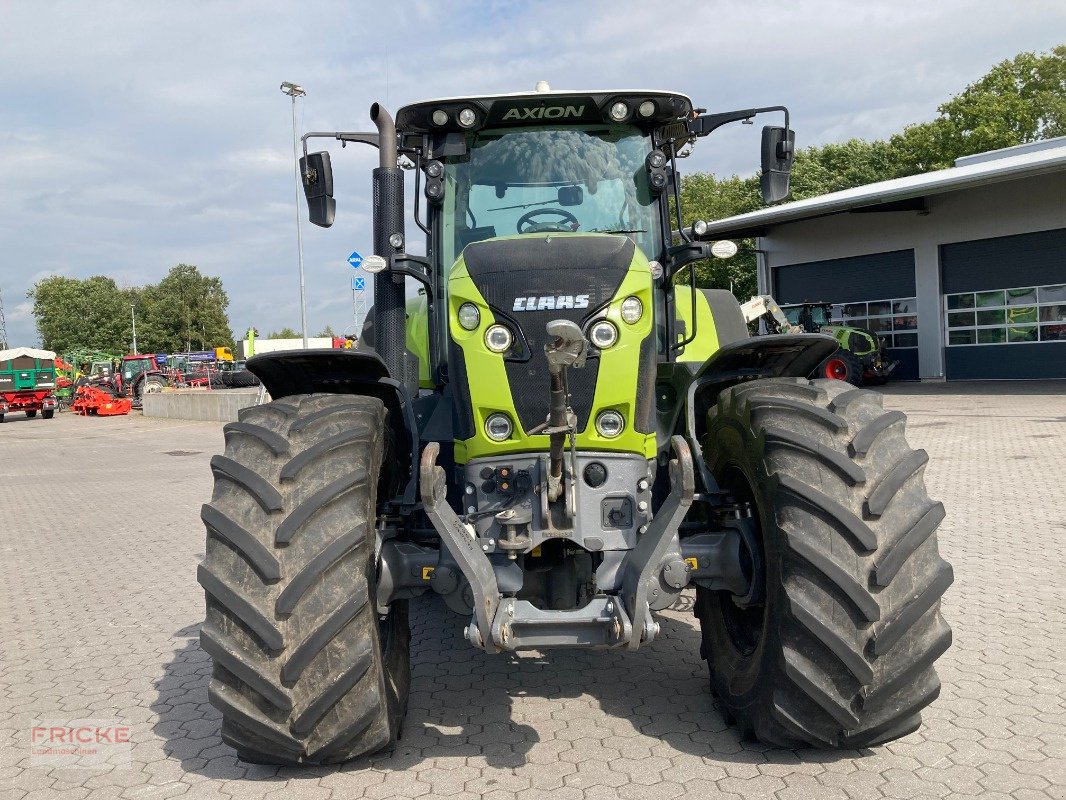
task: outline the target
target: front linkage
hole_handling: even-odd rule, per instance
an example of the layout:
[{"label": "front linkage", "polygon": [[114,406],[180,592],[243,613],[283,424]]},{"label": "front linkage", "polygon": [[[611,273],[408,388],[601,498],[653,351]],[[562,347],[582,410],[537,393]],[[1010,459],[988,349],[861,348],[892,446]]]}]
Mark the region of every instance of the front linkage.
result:
[{"label": "front linkage", "polygon": [[473,617],[466,636],[476,646],[491,652],[553,646],[637,647],[654,639],[659,627],[652,617],[652,608],[664,608],[688,585],[691,568],[682,554],[678,536],[679,527],[693,501],[695,481],[691,452],[683,437],[672,438],[673,457],[670,462],[670,492],[634,550],[628,552],[624,562],[621,595],[599,594],[580,610],[544,611],[525,601],[501,596],[493,568],[486,554],[489,545],[481,545],[471,529],[460,520],[446,500],[445,471],[436,465],[440,445],[431,442],[422,453],[420,476],[423,506],[447,549],[458,562],[471,587],[474,603]]}]

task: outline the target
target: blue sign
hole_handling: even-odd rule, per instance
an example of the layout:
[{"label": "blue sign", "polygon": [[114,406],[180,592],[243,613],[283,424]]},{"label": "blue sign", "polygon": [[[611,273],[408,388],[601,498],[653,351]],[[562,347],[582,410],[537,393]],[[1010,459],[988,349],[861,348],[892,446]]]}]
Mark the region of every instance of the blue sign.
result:
[{"label": "blue sign", "polygon": [[365,278],[361,277],[356,277],[352,279],[352,285],[353,291],[365,291]]},{"label": "blue sign", "polygon": [[357,251],[353,251],[347,260],[350,266],[354,269],[359,269],[363,261],[363,257]]}]

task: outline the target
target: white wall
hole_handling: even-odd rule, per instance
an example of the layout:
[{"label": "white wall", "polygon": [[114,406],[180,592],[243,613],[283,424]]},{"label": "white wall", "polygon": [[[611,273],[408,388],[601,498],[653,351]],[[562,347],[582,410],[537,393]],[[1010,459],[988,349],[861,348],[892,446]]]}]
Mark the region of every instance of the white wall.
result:
[{"label": "white wall", "polygon": [[[269,339],[260,338],[255,340],[254,345],[255,354],[288,350],[303,350],[303,338]],[[308,337],[308,348],[331,348],[333,343],[331,337]],[[241,353],[241,358],[246,359],[250,357],[247,351],[247,339],[242,339],[239,343],[239,349]]]},{"label": "white wall", "polygon": [[759,241],[758,248],[762,250],[759,273],[760,291],[765,292],[772,288],[769,272],[781,266],[905,249],[914,249],[919,325],[920,378],[944,378],[944,358],[938,245],[1066,227],[1066,171],[1058,173],[1000,183],[929,197],[926,204],[929,213],[907,212],[877,212],[837,215],[778,225]]}]

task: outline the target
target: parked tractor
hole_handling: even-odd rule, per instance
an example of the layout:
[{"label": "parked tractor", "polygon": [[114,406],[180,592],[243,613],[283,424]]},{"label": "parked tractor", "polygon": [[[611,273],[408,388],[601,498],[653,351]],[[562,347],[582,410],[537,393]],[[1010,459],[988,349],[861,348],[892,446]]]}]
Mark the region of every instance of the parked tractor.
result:
[{"label": "parked tractor", "polygon": [[123,356],[120,361],[114,377],[114,382],[121,396],[125,396],[136,399],[141,397],[143,393],[159,392],[171,384],[165,373],[159,367],[153,354],[148,355],[131,355]]},{"label": "parked tractor", "polygon": [[[693,265],[710,256],[711,244],[683,233],[677,157],[720,126],[766,113],[784,114],[784,124],[762,130],[762,192],[767,203],[785,198],[795,141],[783,106],[706,114],[682,94],[650,91],[554,92],[541,85],[532,93],[419,102],[391,115],[378,103],[369,110],[376,132],[308,133],[299,167],[313,224],[329,228],[336,213],[329,153],[307,153],[307,139],[322,137],[378,147],[379,165],[373,172],[374,253],[362,265],[374,275],[374,306],[359,348],[265,353],[247,361],[272,398],[225,427],[226,452],[211,459],[215,491],[201,514],[207,530],[206,556],[197,573],[208,603],[200,643],[214,661],[209,696],[222,715],[222,737],[245,761],[281,764],[337,763],[389,747],[400,734],[410,686],[408,602],[435,593],[458,617],[455,632],[486,653],[572,648],[645,649],[663,634],[656,614],[692,593],[712,690],[726,718],[773,747],[867,748],[913,732],[940,685],[933,666],[951,640],[939,606],[953,572],[937,551],[936,531],[945,511],[924,489],[925,452],[909,448],[903,413],[883,410],[880,396],[838,380],[806,379],[838,346],[823,333],[750,337],[740,305],[729,292],[695,288]],[[425,237],[426,256],[408,253],[403,166],[414,168],[412,222]],[[425,290],[406,305],[406,278]],[[522,661],[514,661],[512,683],[522,687]]]},{"label": "parked tractor", "polygon": [[23,347],[0,350],[0,423],[4,423],[6,415],[22,411],[27,418],[35,418],[39,411],[43,419],[52,419],[59,404],[55,395],[56,383],[56,353],[49,351]]},{"label": "parked tractor", "polygon": [[832,304],[823,302],[808,302],[782,306],[783,311],[789,322],[808,333],[822,333],[833,337],[839,344],[839,351],[826,359],[818,368],[818,374],[828,378],[844,380],[854,385],[885,383],[899,364],[899,360],[889,360],[886,356],[884,341],[869,329],[832,321]]}]

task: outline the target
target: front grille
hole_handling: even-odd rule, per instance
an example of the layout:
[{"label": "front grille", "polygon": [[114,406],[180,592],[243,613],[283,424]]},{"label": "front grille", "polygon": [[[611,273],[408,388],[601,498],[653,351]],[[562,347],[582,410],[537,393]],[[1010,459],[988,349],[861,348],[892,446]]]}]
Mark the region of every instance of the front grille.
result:
[{"label": "front grille", "polygon": [[[582,326],[614,297],[629,268],[634,252],[633,241],[622,237],[592,236],[555,236],[548,234],[498,241],[480,242],[468,246],[464,252],[468,273],[496,316],[519,330],[525,345],[525,352],[521,358],[506,359],[505,365],[511,394],[520,423],[525,431],[543,423],[547,418],[549,402],[549,375],[544,346],[548,338],[545,325],[552,320],[568,319]],[[598,374],[599,358],[590,358],[583,369],[568,370],[571,405],[578,419],[579,430],[584,430],[590,415]],[[588,307],[515,312],[515,298],[561,297],[588,295]]]}]

